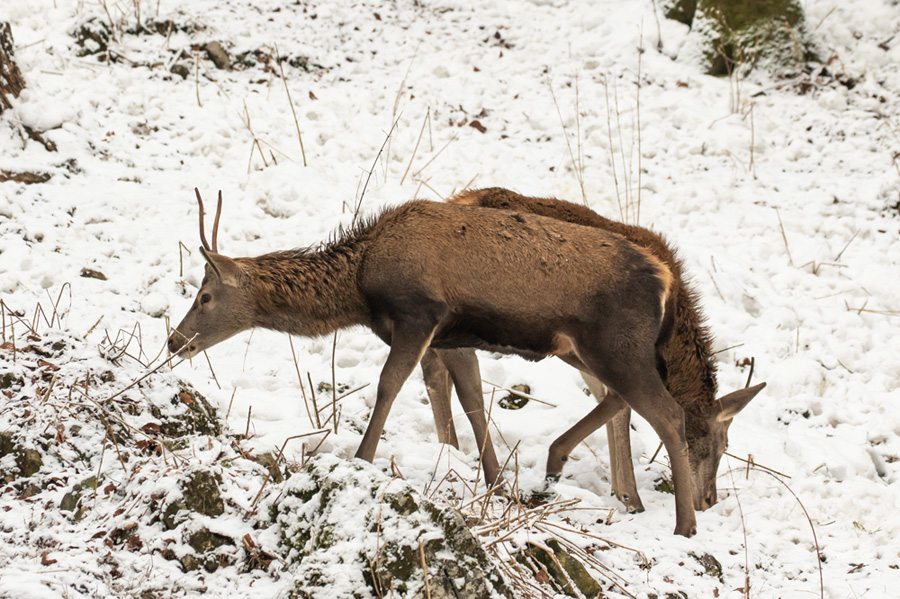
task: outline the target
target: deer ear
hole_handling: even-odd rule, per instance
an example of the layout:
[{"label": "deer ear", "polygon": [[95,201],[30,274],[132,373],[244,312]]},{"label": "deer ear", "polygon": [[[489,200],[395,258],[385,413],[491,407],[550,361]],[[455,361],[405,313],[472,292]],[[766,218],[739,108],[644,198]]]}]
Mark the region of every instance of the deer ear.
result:
[{"label": "deer ear", "polygon": [[767,384],[764,382],[759,384],[732,392],[718,399],[719,409],[714,415],[715,421],[724,422],[733,419]]},{"label": "deer ear", "polygon": [[212,252],[207,250],[201,246],[200,251],[218,279],[224,284],[236,287],[241,287],[243,271],[239,264],[234,260],[223,255]]}]

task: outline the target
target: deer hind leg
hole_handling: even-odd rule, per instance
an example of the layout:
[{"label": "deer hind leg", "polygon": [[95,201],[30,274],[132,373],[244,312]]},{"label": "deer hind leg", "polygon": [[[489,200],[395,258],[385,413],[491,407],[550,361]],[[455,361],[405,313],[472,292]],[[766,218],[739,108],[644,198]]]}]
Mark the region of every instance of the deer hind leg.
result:
[{"label": "deer hind leg", "polygon": [[467,417],[470,421],[479,450],[479,460],[484,470],[485,480],[492,485],[500,483],[502,479],[499,463],[491,439],[485,415],[480,370],[475,351],[471,349],[460,349],[456,350],[442,350],[440,355],[449,371],[458,396]]},{"label": "deer hind leg", "polygon": [[[635,513],[645,511],[636,485],[630,439],[630,422],[631,410],[626,406],[606,424],[608,440],[612,489],[613,494],[625,505],[629,513]],[[583,377],[591,392],[597,401],[606,401],[613,392],[609,390],[597,379],[589,374],[583,373]]]},{"label": "deer hind leg", "polygon": [[451,445],[455,448],[460,448],[452,417],[451,402],[452,382],[450,373],[445,364],[443,357],[446,352],[456,350],[437,350],[429,348],[425,353],[421,361],[421,368],[434,419],[438,439],[440,443]]},{"label": "deer hind leg", "polygon": [[610,454],[610,466],[612,474],[612,486],[613,494],[626,506],[628,513],[639,513],[645,510],[637,488],[630,438],[630,427],[631,409],[627,407],[621,411],[606,425]]},{"label": "deer hind leg", "polygon": [[381,373],[377,389],[375,406],[355,457],[373,462],[375,451],[393,401],[403,384],[413,371],[427,349],[434,332],[434,327],[412,322],[395,323],[391,337],[391,349]]}]

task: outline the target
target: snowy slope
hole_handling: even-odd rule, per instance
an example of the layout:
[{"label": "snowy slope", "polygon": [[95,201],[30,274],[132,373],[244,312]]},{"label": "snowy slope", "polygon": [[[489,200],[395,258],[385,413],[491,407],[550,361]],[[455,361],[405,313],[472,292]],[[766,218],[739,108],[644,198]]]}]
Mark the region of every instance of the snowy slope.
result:
[{"label": "snowy slope", "polygon": [[[634,595],[740,596],[747,575],[753,596],[819,596],[819,567],[808,512],[819,544],[825,597],[893,597],[900,580],[900,529],[897,461],[900,457],[900,270],[900,37],[900,6],[890,0],[810,0],[804,4],[832,73],[800,84],[759,74],[738,82],[708,77],[677,53],[689,40],[686,27],[657,18],[651,1],[416,2],[158,1],[107,3],[43,0],[0,4],[0,20],[10,20],[27,89],[0,121],[0,170],[49,173],[44,184],[0,183],[0,298],[22,314],[63,294],[65,328],[91,346],[139,324],[145,353],[154,357],[166,338],[166,318],[181,319],[202,276],[194,187],[210,202],[223,189],[225,205],[219,240],[223,253],[239,256],[317,244],[350,220],[356,203],[365,214],[416,197],[438,200],[468,187],[506,186],[526,194],[582,200],[604,215],[636,221],[656,229],[676,245],[699,292],[719,351],[719,387],[724,393],[745,384],[744,358],[756,357],[754,380],[770,383],[731,428],[729,452],[783,474],[767,475],[734,458],[722,459],[719,504],[698,516],[698,537],[673,538],[674,498],[652,490],[666,463],[648,463],[659,442],[644,421],[636,421],[637,476],[647,512],[628,516],[610,495],[605,435],[597,434],[576,451],[557,490],[583,502],[565,518],[597,535],[643,552],[651,564],[646,571],[631,552],[614,549],[601,555]],[[349,459],[360,440],[387,348],[367,330],[349,330],[332,339],[293,339],[297,367],[286,335],[255,330],[217,346],[203,358],[175,370],[216,403],[232,430],[243,433],[248,421],[258,451],[276,451],[288,437],[312,430],[296,374],[320,384],[335,382],[347,391],[371,383],[342,400],[340,430],[321,449]],[[180,572],[147,548],[128,555],[125,579],[110,583],[72,535],[62,564],[40,565],[41,550],[22,541],[37,508],[17,504],[4,516],[0,552],[0,595],[27,597],[138,596],[141,588],[168,589]],[[519,486],[540,486],[547,444],[593,406],[577,373],[562,364],[483,355],[482,376],[503,388],[525,382],[539,399],[518,412],[491,409],[501,461],[516,444]],[[476,445],[460,412],[461,452],[449,452],[437,442],[418,373],[400,392],[375,461],[386,471],[392,463],[419,489],[452,469],[474,481]],[[211,596],[268,597],[287,588],[289,577],[274,571],[250,587],[232,567],[198,578]],[[80,57],[72,32],[89,19],[118,24],[108,52]],[[216,68],[199,47],[218,40],[233,58],[248,52],[255,65],[229,71]],[[688,553],[711,553],[722,563],[723,581],[703,575]],[[139,21],[173,22],[166,34],[128,33]],[[40,131],[58,147],[55,153],[27,137],[24,126]],[[278,48],[296,116],[296,123],[274,55]],[[80,276],[84,267],[104,273],[106,281]],[[186,67],[186,78],[168,71],[175,63]],[[299,460],[300,445],[288,443],[287,453]],[[199,586],[170,587],[177,596]]]}]

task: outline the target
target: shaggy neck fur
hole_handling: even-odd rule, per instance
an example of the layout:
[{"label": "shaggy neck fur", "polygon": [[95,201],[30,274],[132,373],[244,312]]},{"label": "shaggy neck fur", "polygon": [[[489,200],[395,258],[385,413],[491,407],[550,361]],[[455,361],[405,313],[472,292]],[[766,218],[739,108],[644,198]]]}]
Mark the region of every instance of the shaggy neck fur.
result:
[{"label": "shaggy neck fur", "polygon": [[358,290],[357,275],[365,246],[365,231],[356,230],[343,235],[320,250],[296,250],[276,252],[252,258],[237,259],[249,276],[248,287],[255,302],[254,310],[255,326],[281,331],[300,336],[315,336],[324,335],[346,327],[370,324],[370,313]]}]

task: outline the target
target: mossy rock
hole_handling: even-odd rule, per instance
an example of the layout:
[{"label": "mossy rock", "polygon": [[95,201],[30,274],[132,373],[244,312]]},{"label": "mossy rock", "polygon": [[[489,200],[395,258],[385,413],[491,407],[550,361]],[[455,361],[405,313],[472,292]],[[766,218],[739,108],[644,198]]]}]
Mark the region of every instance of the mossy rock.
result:
[{"label": "mossy rock", "polygon": [[182,498],[172,502],[165,508],[162,517],[164,527],[168,530],[175,529],[189,517],[181,512],[192,512],[212,517],[221,516],[224,512],[224,502],[218,487],[222,482],[220,475],[204,470],[199,470],[194,472],[181,482]]},{"label": "mossy rock", "polygon": [[697,561],[704,569],[705,573],[709,576],[716,578],[723,584],[725,583],[723,575],[723,571],[721,563],[712,555],[708,553],[698,555],[691,551],[688,555]]},{"label": "mossy rock", "polygon": [[38,472],[43,465],[42,458],[39,452],[33,449],[25,448],[15,442],[13,433],[9,432],[0,433],[0,458],[10,454],[14,455],[18,473],[8,472],[1,475],[3,482],[11,482],[20,478],[27,478],[32,476]]},{"label": "mossy rock", "polygon": [[72,34],[79,48],[76,54],[80,57],[91,55],[106,51],[108,48],[111,32],[109,25],[98,17],[92,17],[79,25],[73,30]]},{"label": "mossy rock", "polygon": [[529,542],[525,550],[517,555],[516,560],[536,574],[542,571],[547,573],[546,583],[556,592],[577,598],[580,594],[586,597],[596,597],[602,592],[602,588],[599,584],[589,573],[581,561],[574,557],[567,551],[554,539],[549,539],[542,545]]},{"label": "mossy rock", "polygon": [[170,398],[169,402],[176,410],[165,410],[156,405],[150,405],[151,414],[160,421],[160,431],[165,435],[171,437],[180,437],[190,434],[201,434],[211,436],[218,436],[221,432],[221,427],[217,417],[216,409],[197,391],[188,385],[182,382],[178,392]]},{"label": "mossy rock", "polygon": [[0,375],[0,390],[5,390],[9,389],[16,390],[20,389],[24,383],[23,379],[14,375],[12,372],[8,372]]},{"label": "mossy rock", "polygon": [[[374,466],[360,460],[344,461],[328,454],[313,457],[301,471],[286,481],[286,498],[278,505],[275,518],[281,528],[282,544],[289,549],[287,556],[289,567],[296,567],[296,577],[289,597],[314,599],[335,597],[335,585],[360,589],[340,598],[380,596],[393,592],[395,597],[426,598],[425,577],[422,568],[423,553],[428,572],[430,598],[436,599],[513,597],[511,591],[460,514],[450,507],[442,508],[426,500],[405,482],[391,479]],[[354,570],[354,580],[334,581],[329,576],[337,564],[348,565]]]},{"label": "mossy rock", "polygon": [[518,384],[511,387],[511,392],[499,400],[498,405],[502,408],[512,410],[517,410],[522,408],[529,402],[529,398],[525,396],[531,394],[531,389],[529,385],[525,384]]},{"label": "mossy rock", "polygon": [[72,518],[77,521],[82,519],[86,514],[89,508],[85,505],[82,505],[81,499],[85,491],[96,490],[97,481],[96,476],[92,476],[83,480],[72,488],[62,499],[59,506],[60,510],[72,513]]},{"label": "mossy rock", "polygon": [[284,475],[278,465],[277,454],[273,452],[267,452],[259,455],[251,456],[250,459],[266,468],[269,472],[270,482],[278,484],[282,483],[284,480]]},{"label": "mossy rock", "polygon": [[807,62],[820,61],[811,33],[808,29],[801,3],[797,0],[673,0],[662,8],[667,17],[688,24],[692,29],[692,36],[699,47],[706,73],[714,75],[728,75],[738,69],[745,71],[759,67],[771,73],[800,70]]},{"label": "mossy rock", "polygon": [[188,544],[198,553],[206,553],[211,552],[225,545],[234,545],[234,541],[229,537],[211,531],[207,528],[203,528],[191,534],[188,540]]}]

